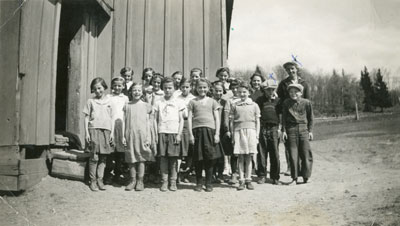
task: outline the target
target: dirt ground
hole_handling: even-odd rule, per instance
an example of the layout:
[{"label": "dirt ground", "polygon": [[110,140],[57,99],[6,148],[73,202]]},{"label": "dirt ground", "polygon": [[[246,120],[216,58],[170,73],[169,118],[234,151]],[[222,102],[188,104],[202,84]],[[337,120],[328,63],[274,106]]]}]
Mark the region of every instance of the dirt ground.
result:
[{"label": "dirt ground", "polygon": [[[315,139],[312,143],[314,162],[312,180],[310,184],[287,186],[275,186],[270,184],[256,185],[254,191],[237,191],[235,187],[231,187],[226,184],[216,185],[213,193],[199,192],[192,191],[194,184],[180,185],[177,192],[160,192],[156,186],[148,187],[142,192],[126,192],[123,187],[108,186],[107,191],[94,193],[82,182],[58,179],[48,176],[39,184],[16,197],[11,194],[2,194],[0,204],[0,225],[209,225],[369,225],[400,225],[400,114],[382,115],[378,114],[374,117],[366,118],[356,122],[352,120],[318,123],[315,127]],[[281,145],[281,162],[284,170],[283,146]],[[290,178],[282,175],[281,181],[289,181]]]}]

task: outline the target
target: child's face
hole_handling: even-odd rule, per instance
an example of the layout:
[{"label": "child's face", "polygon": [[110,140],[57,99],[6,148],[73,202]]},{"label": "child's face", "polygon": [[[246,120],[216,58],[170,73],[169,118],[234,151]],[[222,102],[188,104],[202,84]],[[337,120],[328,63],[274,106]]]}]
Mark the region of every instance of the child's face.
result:
[{"label": "child's face", "polygon": [[238,94],[242,101],[246,100],[247,99],[249,95],[249,91],[245,88],[243,87],[239,87],[237,93],[238,91]]},{"label": "child's face", "polygon": [[234,96],[237,97],[238,97],[238,88],[236,87],[232,87],[231,90]]},{"label": "child's face", "polygon": [[175,90],[174,85],[172,82],[167,82],[169,83],[164,83],[163,86],[164,96],[168,98],[172,96]]},{"label": "child's face", "polygon": [[290,76],[292,76],[297,75],[297,71],[298,71],[296,67],[292,65],[293,66],[288,66],[286,69],[287,74]]},{"label": "child's face", "polygon": [[209,87],[207,83],[205,82],[201,82],[197,85],[196,90],[197,88],[197,93],[198,93],[200,97],[205,97],[208,91],[209,91]]},{"label": "child's face", "polygon": [[152,80],[153,72],[151,71],[147,71],[146,73],[145,71],[144,79],[146,82],[150,82],[151,78]]},{"label": "child's face", "polygon": [[182,79],[183,75],[181,74],[175,74],[173,77],[174,81],[175,79],[175,84],[179,85]]},{"label": "child's face", "polygon": [[223,94],[223,90],[222,86],[218,85],[216,86],[214,86],[213,91],[213,95],[216,100],[222,99],[221,98]]},{"label": "child's face", "polygon": [[133,74],[131,70],[130,72],[126,72],[122,75],[126,81],[126,82],[131,81],[132,81]]},{"label": "child's face", "polygon": [[300,97],[301,97],[302,93],[296,88],[290,88],[288,92],[289,92],[289,95],[291,99],[296,100]]},{"label": "child's face", "polygon": [[142,91],[142,87],[138,85],[137,85],[133,87],[132,88],[132,99],[135,100],[139,100],[141,97],[143,93]]},{"label": "child's face", "polygon": [[258,76],[254,76],[251,82],[253,88],[258,89],[260,88],[260,85],[262,82],[261,78]]},{"label": "child's face", "polygon": [[154,79],[151,85],[153,86],[153,90],[156,91],[160,90],[161,80],[160,78],[155,78],[157,79]]},{"label": "child's face", "polygon": [[189,82],[185,82],[185,83],[181,85],[180,89],[182,93],[183,96],[187,96],[191,90],[191,86]]},{"label": "child's face", "polygon": [[96,97],[99,98],[103,97],[104,93],[104,89],[105,90],[101,83],[96,83],[98,84],[95,84],[93,88],[95,89],[93,90],[95,94]]},{"label": "child's face", "polygon": [[191,73],[191,78],[194,82],[195,81],[199,80],[201,76],[200,77],[200,72],[199,71],[195,71]]},{"label": "child's face", "polygon": [[227,82],[228,77],[229,79],[229,74],[225,71],[221,72],[220,72],[217,77],[220,79],[218,80],[224,83]]},{"label": "child's face", "polygon": [[124,87],[124,83],[121,81],[114,81],[112,88],[115,94],[119,95],[122,91]]},{"label": "child's face", "polygon": [[265,88],[263,89],[265,97],[269,98],[270,100],[273,96],[274,92],[275,89],[269,88]]}]

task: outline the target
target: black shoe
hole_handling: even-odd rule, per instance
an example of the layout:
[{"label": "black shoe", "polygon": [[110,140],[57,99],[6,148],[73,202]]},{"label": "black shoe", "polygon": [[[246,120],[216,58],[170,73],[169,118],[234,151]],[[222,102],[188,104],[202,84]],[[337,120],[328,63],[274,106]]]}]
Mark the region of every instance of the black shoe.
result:
[{"label": "black shoe", "polygon": [[309,178],[303,178],[304,183],[309,183],[309,181],[310,183]]},{"label": "black shoe", "polygon": [[203,191],[202,190],[202,184],[197,184],[194,189],[194,191],[199,192]]},{"label": "black shoe", "polygon": [[211,184],[207,184],[206,187],[205,191],[208,192],[212,192],[213,190],[213,186]]},{"label": "black shoe", "polygon": [[278,180],[274,179],[273,182],[274,185],[283,185],[281,184],[283,183]]}]

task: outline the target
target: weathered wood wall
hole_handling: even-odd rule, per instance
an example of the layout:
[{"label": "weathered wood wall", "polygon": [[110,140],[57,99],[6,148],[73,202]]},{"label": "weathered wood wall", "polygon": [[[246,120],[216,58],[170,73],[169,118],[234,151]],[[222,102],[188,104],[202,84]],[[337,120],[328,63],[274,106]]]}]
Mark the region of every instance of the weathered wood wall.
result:
[{"label": "weathered wood wall", "polygon": [[37,0],[33,1],[27,1],[21,10],[21,28],[19,52],[19,72],[22,76],[20,94],[20,131],[19,144],[36,145],[47,145],[53,142],[54,128],[54,123],[55,85],[57,61],[58,31],[58,25],[61,7],[61,3],[56,0]]},{"label": "weathered wood wall", "polygon": [[147,67],[151,67],[169,77],[175,71],[183,71],[188,76],[191,69],[195,67],[203,69],[205,76],[213,80],[217,68],[226,65],[227,50],[226,33],[227,35],[226,25],[225,0],[137,0],[133,1],[127,0],[114,1],[114,10],[113,59],[112,72],[113,76],[118,75],[120,70],[123,66],[131,66],[135,72],[135,80],[140,81],[142,70]]},{"label": "weathered wood wall", "polygon": [[18,72],[18,45],[19,33],[20,13],[18,10],[14,16],[13,13],[19,6],[18,1],[0,1],[0,24],[5,26],[0,29],[0,77],[1,75],[0,89],[0,146],[16,144],[18,139],[18,117],[17,112],[18,106],[17,106]]},{"label": "weathered wood wall", "polygon": [[[118,75],[122,66],[131,66],[135,71],[135,80],[139,82],[143,68],[150,67],[168,76],[178,70],[183,71],[187,77],[191,69],[195,67],[203,69],[205,76],[213,80],[217,68],[225,65],[227,54],[226,0],[86,0],[82,12],[82,27],[70,44],[70,65],[68,89],[67,130],[79,134],[83,137],[83,106],[91,95],[89,86],[93,77],[103,77],[109,85],[112,77]],[[23,6],[2,29],[0,35],[0,68],[2,79],[0,86],[0,105],[5,107],[0,108],[0,146],[19,145],[48,145],[53,142],[55,129],[55,92],[56,86],[58,38],[60,26],[61,5],[74,2],[57,0],[33,0],[25,1]],[[6,21],[14,12],[22,1],[0,1],[0,24]],[[103,15],[97,8],[103,9]]]}]

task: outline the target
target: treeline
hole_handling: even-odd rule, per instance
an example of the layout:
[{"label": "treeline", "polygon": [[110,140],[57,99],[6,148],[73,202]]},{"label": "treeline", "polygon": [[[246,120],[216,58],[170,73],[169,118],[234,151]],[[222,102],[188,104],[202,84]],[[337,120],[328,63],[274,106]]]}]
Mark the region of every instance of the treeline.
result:
[{"label": "treeline", "polygon": [[[374,69],[371,74],[366,67],[361,72],[360,76],[356,76],[346,73],[343,69],[339,72],[334,70],[329,74],[321,72],[312,73],[305,69],[300,69],[299,74],[302,77],[308,82],[312,95],[311,99],[313,103],[315,116],[340,116],[354,114],[357,106],[359,111],[374,111],[379,108],[381,112],[385,108],[390,107],[399,103],[400,90],[392,90],[389,92],[380,69]],[[241,79],[248,80],[254,72],[261,73],[265,78],[272,77],[281,81],[288,76],[283,67],[279,65],[272,68],[271,72],[265,71],[262,67],[258,66],[253,70],[236,70],[232,72],[233,76]]]}]

